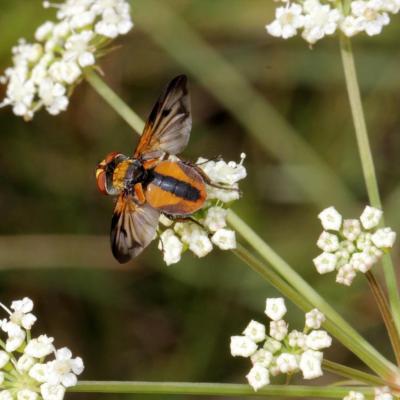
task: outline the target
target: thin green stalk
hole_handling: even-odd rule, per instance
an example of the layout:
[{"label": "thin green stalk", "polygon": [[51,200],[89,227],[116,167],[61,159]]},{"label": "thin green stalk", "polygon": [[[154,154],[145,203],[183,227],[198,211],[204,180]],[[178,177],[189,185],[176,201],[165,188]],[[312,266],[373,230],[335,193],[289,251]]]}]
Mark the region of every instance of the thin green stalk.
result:
[{"label": "thin green stalk", "polygon": [[360,387],[352,386],[344,387],[322,386],[324,387],[312,386],[282,385],[269,385],[255,392],[249,385],[245,384],[194,383],[188,382],[150,382],[94,381],[80,381],[77,385],[67,389],[69,392],[90,393],[107,393],[120,394],[120,393],[133,394],[182,395],[225,396],[249,396],[254,397],[265,396],[288,397],[311,397],[334,398],[342,398],[347,395],[350,390],[355,390],[362,393],[367,396],[372,396],[373,392],[373,388]]},{"label": "thin green stalk", "polygon": [[368,281],[369,285],[379,309],[386,327],[394,352],[396,357],[397,365],[400,365],[400,339],[395,326],[384,291],[374,275],[370,269],[365,275]]},{"label": "thin green stalk", "polygon": [[[341,35],[340,43],[340,47],[346,83],[352,114],[361,162],[369,199],[371,205],[382,210],[382,205],[372,156],[361,98],[354,58],[350,39],[344,35]],[[398,333],[400,333],[400,298],[397,286],[397,280],[393,264],[390,255],[384,255],[383,260],[383,267],[388,293],[392,314]]]},{"label": "thin green stalk", "polygon": [[[381,355],[338,315],[334,309],[329,306],[321,296],[309,285],[284,261],[243,221],[230,210],[228,217],[229,221],[238,233],[268,262],[273,266],[276,271],[280,274],[310,303],[321,310],[332,323],[329,329],[335,329],[335,336],[362,360],[373,370],[390,382],[398,376],[397,368]],[[108,88],[105,82],[99,78],[94,80],[93,77],[88,81],[92,86],[107,102],[112,107],[118,112],[122,101],[121,99],[115,100],[118,96]],[[137,118],[129,118],[125,121],[130,121],[130,126],[139,133],[143,124],[138,123]],[[129,113],[130,108],[126,106],[125,111]],[[266,270],[269,268],[265,267],[262,269]]]},{"label": "thin green stalk", "polygon": [[[334,374],[344,377],[349,378],[354,381],[360,382],[374,386],[385,386],[389,384],[382,379],[378,377],[356,369],[348,367],[344,365],[324,359],[323,362],[323,369],[324,369]],[[392,385],[392,388],[398,390],[398,387],[396,385]]]},{"label": "thin green stalk", "polygon": [[[328,321],[324,324],[328,330],[350,350],[368,365],[373,370],[384,379],[390,382],[398,379],[399,373],[398,369],[390,362],[386,359],[347,323],[306,281],[269,246],[239,217],[230,210],[228,213],[228,222],[262,258],[266,260],[273,269],[279,274],[314,306],[324,313]],[[264,265],[262,269],[269,269]],[[331,322],[333,325],[326,325]]]},{"label": "thin green stalk", "polygon": [[144,126],[143,120],[121,99],[102,79],[96,72],[90,70],[85,73],[85,77],[92,87],[94,87],[101,96],[127,123],[130,126],[137,132],[140,134],[143,130]]}]

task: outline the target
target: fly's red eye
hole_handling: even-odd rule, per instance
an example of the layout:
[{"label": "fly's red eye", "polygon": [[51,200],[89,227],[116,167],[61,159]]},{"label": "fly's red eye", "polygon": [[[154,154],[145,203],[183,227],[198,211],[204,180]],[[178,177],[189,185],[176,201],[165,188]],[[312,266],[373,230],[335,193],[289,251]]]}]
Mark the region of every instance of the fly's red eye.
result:
[{"label": "fly's red eye", "polygon": [[96,180],[98,189],[102,194],[107,195],[108,193],[106,187],[106,173],[104,169],[104,167],[99,166],[96,171]]}]

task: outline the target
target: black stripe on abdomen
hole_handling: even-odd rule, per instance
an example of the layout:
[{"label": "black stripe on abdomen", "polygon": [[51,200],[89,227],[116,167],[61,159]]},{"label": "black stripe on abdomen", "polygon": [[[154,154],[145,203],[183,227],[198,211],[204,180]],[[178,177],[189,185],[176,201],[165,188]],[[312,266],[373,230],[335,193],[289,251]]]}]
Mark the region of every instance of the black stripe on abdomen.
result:
[{"label": "black stripe on abdomen", "polygon": [[187,183],[179,180],[173,177],[164,175],[154,172],[153,173],[153,178],[150,182],[163,190],[173,194],[183,199],[190,201],[195,201],[199,200],[200,196],[200,192],[198,189]]}]

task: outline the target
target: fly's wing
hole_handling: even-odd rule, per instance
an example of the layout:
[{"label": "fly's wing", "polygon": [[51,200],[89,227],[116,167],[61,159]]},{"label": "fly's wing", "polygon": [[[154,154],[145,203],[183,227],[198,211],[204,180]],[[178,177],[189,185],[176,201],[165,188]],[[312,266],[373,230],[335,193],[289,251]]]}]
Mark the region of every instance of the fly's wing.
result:
[{"label": "fly's wing", "polygon": [[141,205],[136,205],[130,196],[121,194],[118,199],[115,208],[112,220],[111,229],[111,246],[114,257],[121,263],[126,263],[132,258],[136,257],[154,238],[156,233],[156,229],[158,225],[159,212],[147,204]]},{"label": "fly's wing", "polygon": [[151,112],[138,145],[134,153],[134,157],[146,160],[160,158],[165,152],[172,155],[179,154],[187,145],[189,139],[192,123],[190,108],[190,99],[187,87],[187,79],[185,75],[180,75],[173,79],[168,85],[165,91],[160,97],[154,106]]}]

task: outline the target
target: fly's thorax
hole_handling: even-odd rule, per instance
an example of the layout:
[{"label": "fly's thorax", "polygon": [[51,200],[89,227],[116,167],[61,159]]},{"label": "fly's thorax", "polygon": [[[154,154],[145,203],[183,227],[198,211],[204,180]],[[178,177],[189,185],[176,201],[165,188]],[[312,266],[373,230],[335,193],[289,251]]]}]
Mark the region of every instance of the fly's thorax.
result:
[{"label": "fly's thorax", "polygon": [[146,177],[146,172],[141,161],[133,158],[126,158],[118,163],[113,170],[112,183],[114,190],[119,193],[122,191],[128,192],[129,193],[133,191],[133,188],[136,183],[144,181]]},{"label": "fly's thorax", "polygon": [[124,182],[124,186],[127,191],[133,190],[133,186],[137,183],[143,183],[147,178],[147,172],[144,167],[142,161],[134,158],[129,158],[129,164],[126,169],[125,173]]}]

